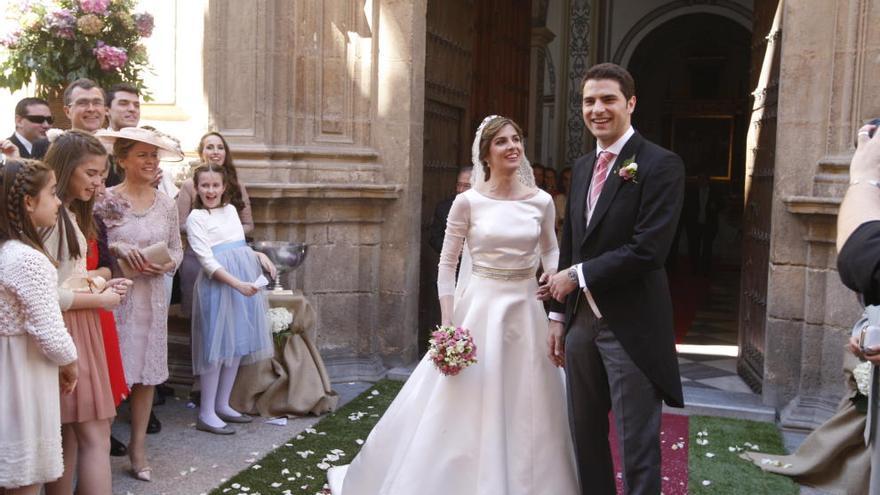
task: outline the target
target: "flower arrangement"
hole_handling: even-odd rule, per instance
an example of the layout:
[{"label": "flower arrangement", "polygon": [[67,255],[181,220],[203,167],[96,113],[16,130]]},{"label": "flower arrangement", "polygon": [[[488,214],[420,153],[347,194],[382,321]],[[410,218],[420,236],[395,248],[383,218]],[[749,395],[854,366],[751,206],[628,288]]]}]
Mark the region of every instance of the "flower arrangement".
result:
[{"label": "flower arrangement", "polygon": [[36,79],[37,93],[46,96],[78,78],[88,78],[105,88],[120,82],[127,82],[137,86],[147,96],[140,73],[148,68],[146,48],[139,42],[152,34],[155,19],[148,13],[132,13],[136,0],[21,0],[10,3],[7,17],[17,25],[17,29],[0,39],[0,45],[7,51],[5,59],[0,66],[0,86],[14,91]]},{"label": "flower arrangement", "polygon": [[638,165],[635,161],[635,157],[631,157],[622,163],[620,167],[618,168],[617,173],[622,179],[624,181],[631,181],[634,183],[638,183],[637,177],[638,173]]},{"label": "flower arrangement", "polygon": [[428,355],[438,369],[443,375],[452,376],[456,375],[465,368],[477,362],[476,355],[477,348],[469,331],[463,327],[443,326],[437,326],[436,330],[432,332],[429,346]]},{"label": "flower arrangement", "polygon": [[106,193],[100,200],[95,203],[94,210],[94,214],[102,220],[106,227],[110,228],[120,226],[124,221],[124,214],[131,208],[131,204],[127,199],[120,195],[111,193]]},{"label": "flower arrangement", "polygon": [[290,333],[289,328],[293,321],[293,315],[287,308],[281,307],[275,307],[268,310],[267,316],[269,323],[269,327],[275,340],[277,345],[283,345],[285,339]]}]

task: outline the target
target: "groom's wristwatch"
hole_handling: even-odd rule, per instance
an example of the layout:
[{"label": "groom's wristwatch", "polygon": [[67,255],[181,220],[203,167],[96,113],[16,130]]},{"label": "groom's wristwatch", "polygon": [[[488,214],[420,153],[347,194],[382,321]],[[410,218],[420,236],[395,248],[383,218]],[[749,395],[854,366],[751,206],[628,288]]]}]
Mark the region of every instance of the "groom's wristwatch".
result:
[{"label": "groom's wristwatch", "polygon": [[574,266],[573,266],[569,268],[568,272],[568,276],[571,281],[579,285],[579,281],[576,267]]}]

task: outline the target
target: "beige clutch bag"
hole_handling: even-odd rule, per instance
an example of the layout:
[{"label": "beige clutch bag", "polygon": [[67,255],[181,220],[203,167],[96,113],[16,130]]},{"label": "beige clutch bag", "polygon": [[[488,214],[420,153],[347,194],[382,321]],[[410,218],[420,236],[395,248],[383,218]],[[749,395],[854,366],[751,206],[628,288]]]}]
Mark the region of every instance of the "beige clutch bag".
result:
[{"label": "beige clutch bag", "polygon": [[[148,262],[158,265],[163,265],[172,261],[170,252],[165,241],[161,241],[141,249],[141,252]],[[140,275],[142,273],[129,264],[128,261],[122,258],[117,258],[119,266],[124,277],[130,279]]]}]

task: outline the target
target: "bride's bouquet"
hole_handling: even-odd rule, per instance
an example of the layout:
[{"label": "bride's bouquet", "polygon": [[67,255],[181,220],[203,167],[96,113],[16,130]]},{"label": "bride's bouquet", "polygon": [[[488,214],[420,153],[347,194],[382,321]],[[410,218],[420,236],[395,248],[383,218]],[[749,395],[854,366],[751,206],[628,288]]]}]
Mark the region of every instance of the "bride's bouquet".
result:
[{"label": "bride's bouquet", "polygon": [[477,347],[469,331],[463,327],[443,326],[437,326],[436,330],[432,332],[428,352],[430,358],[441,373],[448,376],[456,375],[465,368],[477,362],[476,355]]}]

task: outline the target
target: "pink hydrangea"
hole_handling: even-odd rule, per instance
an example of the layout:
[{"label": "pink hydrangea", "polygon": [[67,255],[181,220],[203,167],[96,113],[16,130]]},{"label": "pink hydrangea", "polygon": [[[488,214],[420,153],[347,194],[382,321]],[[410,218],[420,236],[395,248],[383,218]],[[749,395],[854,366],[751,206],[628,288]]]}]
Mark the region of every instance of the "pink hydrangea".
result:
[{"label": "pink hydrangea", "polygon": [[44,23],[48,31],[56,37],[67,39],[74,39],[75,35],[76,19],[71,10],[61,8],[51,12],[46,15],[44,19]]},{"label": "pink hydrangea", "polygon": [[124,66],[128,59],[128,57],[125,49],[108,45],[101,41],[99,41],[96,47],[93,51],[102,70],[109,71],[115,70]]},{"label": "pink hydrangea", "polygon": [[134,14],[134,20],[138,33],[142,37],[150,37],[154,28],[154,17],[150,14],[145,12],[141,13]]},{"label": "pink hydrangea", "polygon": [[82,12],[87,13],[106,15],[110,2],[110,0],[79,0],[79,6]]},{"label": "pink hydrangea", "polygon": [[6,34],[0,39],[0,45],[8,49],[15,49],[19,43],[21,35],[21,31],[17,30]]}]

